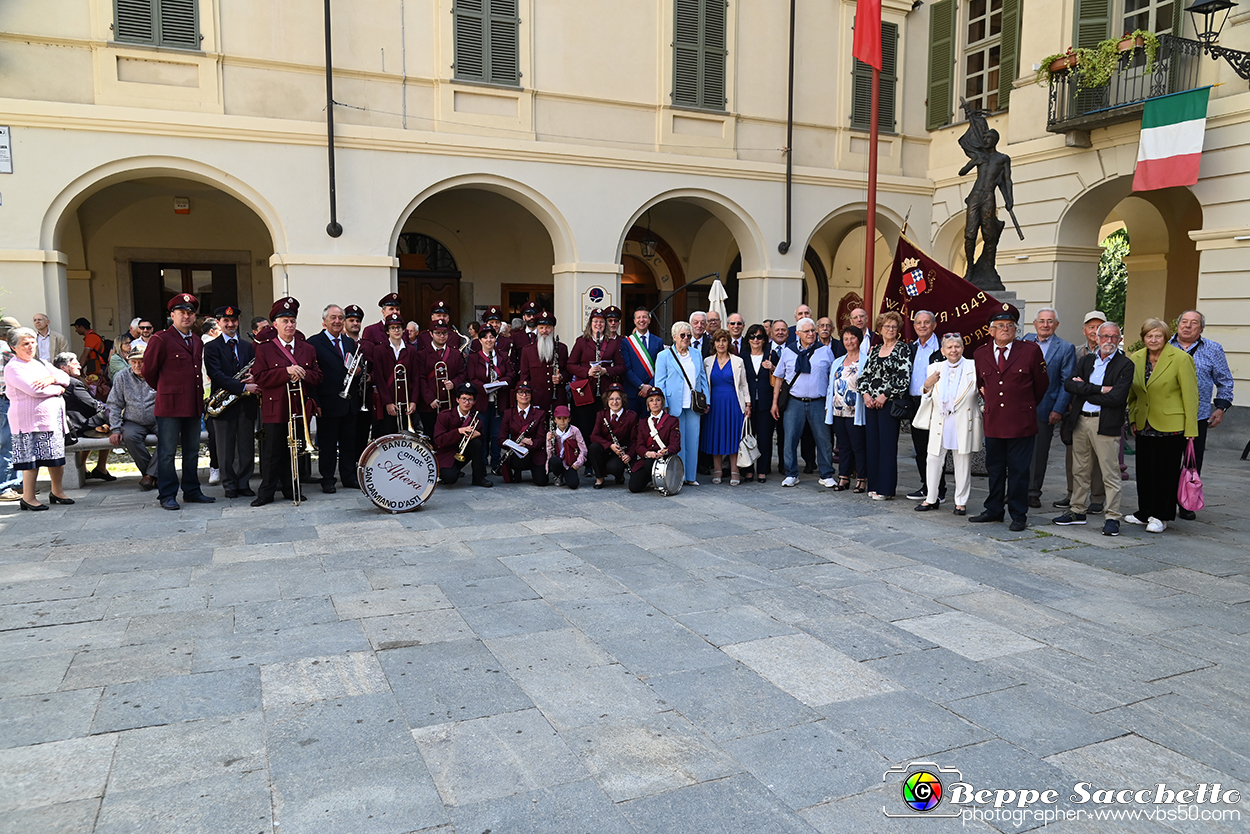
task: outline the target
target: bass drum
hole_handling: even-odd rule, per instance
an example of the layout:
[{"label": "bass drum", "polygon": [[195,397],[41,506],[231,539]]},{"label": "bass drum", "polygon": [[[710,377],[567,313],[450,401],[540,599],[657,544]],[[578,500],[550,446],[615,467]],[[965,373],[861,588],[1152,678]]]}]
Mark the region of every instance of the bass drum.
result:
[{"label": "bass drum", "polygon": [[362,491],[378,507],[390,513],[408,512],[419,508],[430,498],[438,482],[438,466],[436,456],[428,441],[421,437],[404,433],[396,433],[377,438],[365,448],[358,463],[357,476]]},{"label": "bass drum", "polygon": [[684,482],[684,465],[682,460],[677,454],[655,459],[652,466],[652,473],[653,485],[662,495],[669,496],[678,494],[682,489]]}]

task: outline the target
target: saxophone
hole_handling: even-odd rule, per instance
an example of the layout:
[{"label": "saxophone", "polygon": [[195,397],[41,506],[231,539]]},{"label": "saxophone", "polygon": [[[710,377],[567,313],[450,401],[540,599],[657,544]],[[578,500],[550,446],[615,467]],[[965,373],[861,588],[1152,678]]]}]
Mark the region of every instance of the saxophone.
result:
[{"label": "saxophone", "polygon": [[[224,389],[220,389],[212,395],[206,406],[206,412],[209,417],[217,418],[227,409],[244,396],[256,396],[252,394],[235,394]],[[249,373],[256,359],[252,359],[231,378],[237,381],[242,381]]]}]

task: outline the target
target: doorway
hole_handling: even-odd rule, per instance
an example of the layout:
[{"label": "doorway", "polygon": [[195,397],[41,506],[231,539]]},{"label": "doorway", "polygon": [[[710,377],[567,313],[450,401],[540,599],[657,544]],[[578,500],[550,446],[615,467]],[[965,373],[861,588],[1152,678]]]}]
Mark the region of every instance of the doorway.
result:
[{"label": "doorway", "polygon": [[196,296],[199,301],[201,318],[209,316],[216,307],[228,304],[238,304],[237,264],[131,262],[133,310],[136,316],[150,319],[154,325],[165,322],[168,317],[168,301],[176,295],[186,293]]}]

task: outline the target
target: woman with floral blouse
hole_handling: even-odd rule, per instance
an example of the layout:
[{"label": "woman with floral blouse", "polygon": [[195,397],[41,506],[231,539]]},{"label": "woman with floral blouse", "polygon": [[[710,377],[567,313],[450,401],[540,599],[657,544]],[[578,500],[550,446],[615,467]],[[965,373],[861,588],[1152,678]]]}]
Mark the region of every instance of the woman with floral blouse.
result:
[{"label": "woman with floral blouse", "polygon": [[900,420],[891,413],[895,399],[906,399],[909,393],[912,364],[911,346],[900,339],[903,323],[902,315],[888,310],[877,318],[876,328],[884,341],[878,348],[869,348],[869,355],[859,380],[859,390],[863,397],[866,416],[868,495],[875,500],[890,500],[894,498],[897,484],[897,449]]}]

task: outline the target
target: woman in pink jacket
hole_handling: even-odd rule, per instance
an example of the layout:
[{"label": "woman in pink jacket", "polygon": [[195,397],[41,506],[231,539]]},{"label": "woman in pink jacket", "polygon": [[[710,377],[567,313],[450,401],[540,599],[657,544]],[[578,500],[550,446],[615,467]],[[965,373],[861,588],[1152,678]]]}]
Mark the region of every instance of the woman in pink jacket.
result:
[{"label": "woman in pink jacket", "polygon": [[34,357],[37,341],[35,331],[28,328],[14,328],[7,337],[15,355],[4,367],[5,389],[10,402],[9,417],[13,433],[13,466],[23,472],[23,494],[19,502],[22,510],[48,510],[48,505],[37,502],[36,485],[39,467],[47,467],[51,481],[50,501],[54,504],[74,504],[73,500],[62,495],[62,477],[65,460],[64,436],[67,428],[63,393],[71,377]]}]

